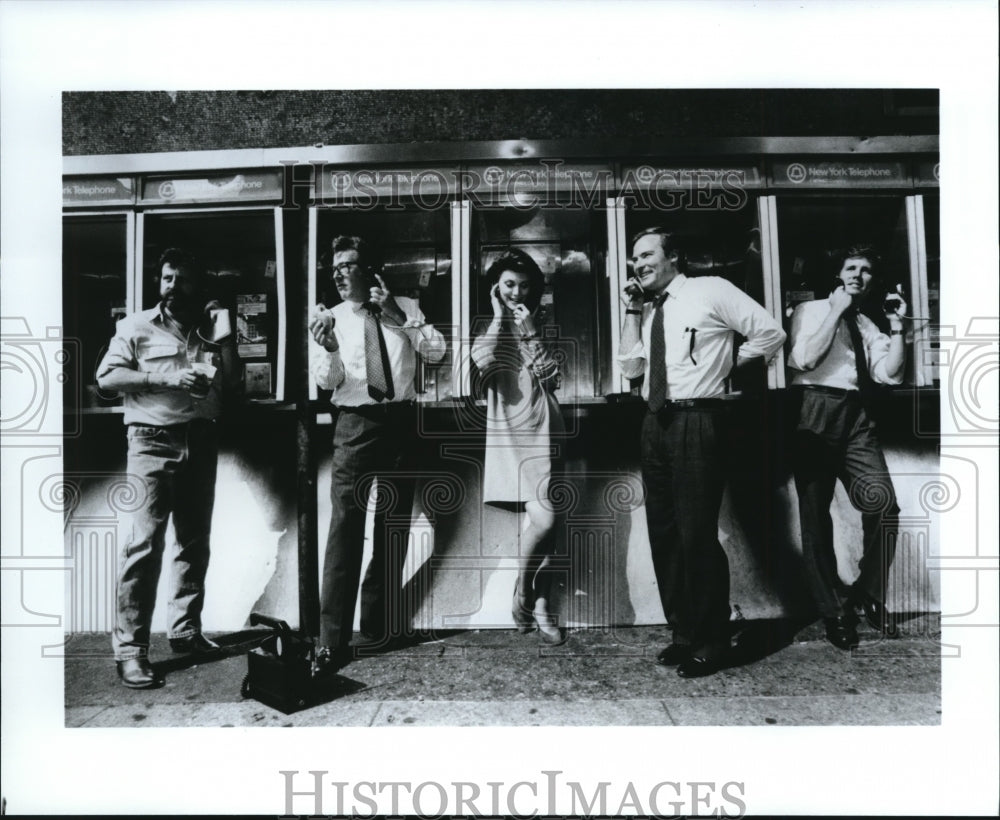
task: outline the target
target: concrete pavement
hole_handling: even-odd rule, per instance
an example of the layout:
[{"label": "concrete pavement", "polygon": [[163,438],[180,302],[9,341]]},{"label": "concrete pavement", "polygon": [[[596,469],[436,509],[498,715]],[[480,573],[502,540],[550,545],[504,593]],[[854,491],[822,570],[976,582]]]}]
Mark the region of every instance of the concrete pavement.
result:
[{"label": "concrete pavement", "polygon": [[822,625],[771,621],[734,622],[734,665],[710,677],[686,681],[653,661],[669,637],[663,626],[571,630],[567,644],[553,648],[540,645],[535,635],[520,635],[512,630],[477,630],[436,635],[420,643],[354,661],[329,683],[318,704],[289,715],[240,694],[247,667],[246,653],[268,633],[258,629],[214,637],[225,647],[222,656],[204,662],[170,654],[164,635],[155,635],[150,655],[166,679],[165,687],[154,690],[128,690],[118,683],[106,633],[70,635],[65,648],[65,719],[67,727],[309,726],[578,726],[935,725],[941,722],[941,665],[938,615],[918,615],[905,618],[898,640],[882,640],[863,623],[859,628],[862,644],[850,654],[825,642]]}]

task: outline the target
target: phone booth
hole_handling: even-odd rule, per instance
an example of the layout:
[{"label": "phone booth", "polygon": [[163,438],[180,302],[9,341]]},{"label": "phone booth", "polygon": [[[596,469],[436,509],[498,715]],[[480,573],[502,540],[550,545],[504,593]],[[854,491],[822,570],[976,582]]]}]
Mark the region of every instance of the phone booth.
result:
[{"label": "phone booth", "polygon": [[63,297],[64,337],[80,340],[80,379],[67,379],[65,385],[64,412],[90,412],[120,404],[120,398],[102,393],[96,384],[96,369],[114,332],[116,320],[135,309],[135,214],[120,207],[131,207],[134,200],[134,184],[132,178],[66,178],[63,185],[64,212],[63,221]]},{"label": "phone booth", "polygon": [[[454,331],[452,309],[454,300],[452,203],[456,189],[456,174],[447,168],[381,168],[377,170],[324,167],[316,171],[313,201],[309,214],[310,224],[309,238],[310,306],[321,303],[330,308],[340,300],[332,283],[332,239],[339,235],[358,235],[370,243],[377,252],[384,281],[391,293],[416,299],[427,321],[451,341]],[[440,402],[452,398],[452,343],[444,361],[430,366],[418,359],[415,388],[420,403]],[[317,388],[311,386],[313,397]]]},{"label": "phone booth", "polygon": [[[910,316],[926,316],[925,289],[922,282],[917,246],[924,238],[916,217],[917,197],[913,196],[909,163],[895,159],[834,160],[806,158],[773,160],[770,166],[771,187],[780,192],[770,198],[779,253],[778,265],[783,317],[787,331],[794,307],[800,302],[826,298],[838,281],[827,257],[831,250],[862,244],[872,246],[880,257],[872,290],[861,309],[884,330],[888,328],[881,302],[899,286],[905,295]],[[917,322],[909,335],[905,384],[923,386],[926,382],[923,369],[917,366],[912,355],[914,336],[924,337],[929,331],[925,324]]]},{"label": "phone booth", "polygon": [[608,237],[603,209],[611,176],[611,166],[592,164],[568,164],[551,160],[534,163],[471,165],[464,172],[468,184],[463,191],[469,222],[469,288],[465,338],[469,337],[493,316],[487,274],[493,262],[515,247],[527,253],[537,263],[546,280],[541,300],[543,323],[540,333],[554,346],[561,373],[561,383],[556,395],[562,405],[589,404],[606,394],[611,356],[608,316],[609,298],[607,258]]},{"label": "phone booth", "polygon": [[141,257],[141,309],[151,307],[159,301],[157,260],[168,247],[183,247],[196,256],[204,268],[206,292],[230,312],[231,325],[237,335],[237,352],[244,369],[244,395],[249,402],[283,401],[285,392],[286,320],[282,214],[281,208],[262,204],[281,200],[282,188],[281,172],[265,170],[232,174],[169,177],[153,176],[143,178],[137,229],[137,244]]},{"label": "phone booth", "polygon": [[[929,545],[937,540],[932,530],[938,520],[925,505],[926,457],[936,455],[914,444],[915,428],[929,402],[937,405],[936,377],[931,339],[938,320],[938,268],[931,279],[928,257],[939,259],[937,224],[928,230],[927,215],[936,220],[937,210],[924,208],[928,198],[915,193],[915,188],[935,165],[913,157],[881,156],[844,158],[817,156],[774,158],[769,163],[769,183],[775,194],[768,198],[778,261],[776,272],[786,330],[797,303],[826,298],[839,282],[830,264],[830,250],[866,244],[878,254],[871,291],[860,309],[884,332],[889,332],[884,306],[885,298],[901,290],[907,303],[906,360],[902,385],[881,388],[880,397],[870,408],[902,511],[888,595],[890,608],[927,610],[936,606],[927,571]],[[862,543],[860,519],[842,486],[837,484],[832,511],[841,579],[855,576]]]},{"label": "phone booth", "polygon": [[[677,236],[679,244],[686,251],[688,276],[714,275],[727,279],[775,315],[773,295],[765,283],[765,266],[770,262],[761,227],[766,218],[761,169],[758,164],[738,161],[716,164],[667,164],[660,160],[638,165],[625,165],[622,170],[621,191],[617,200],[620,256],[617,264],[620,285],[631,275],[629,260],[633,236],[649,227],[663,227]],[[617,311],[619,327],[624,324],[624,301],[619,298]],[[777,384],[776,369],[772,363],[768,376],[770,387]],[[620,382],[622,393],[631,390],[638,395],[638,386]]]}]

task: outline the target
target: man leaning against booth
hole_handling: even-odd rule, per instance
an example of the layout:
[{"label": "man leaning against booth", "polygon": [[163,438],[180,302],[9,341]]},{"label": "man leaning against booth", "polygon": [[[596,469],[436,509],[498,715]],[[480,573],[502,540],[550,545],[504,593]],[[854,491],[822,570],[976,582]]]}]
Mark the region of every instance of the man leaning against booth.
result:
[{"label": "man leaning against booth", "polygon": [[372,556],[361,585],[361,642],[369,649],[385,648],[409,630],[402,602],[402,573],[407,547],[406,532],[393,539],[387,527],[408,527],[414,490],[413,446],[418,435],[414,383],[417,355],[431,363],[441,362],[447,348],[444,338],[425,318],[416,299],[394,295],[380,274],[375,251],[364,238],[341,235],[333,240],[333,283],[342,301],[330,309],[321,305],[311,319],[310,371],[317,386],[330,392],[335,412],[331,485],[331,518],[322,572],[319,640],[315,655],[314,672],[321,675],[334,672],[353,660],[352,632],[364,546],[369,489],[376,478],[380,486],[372,536]]},{"label": "man leaning against booth", "polygon": [[[726,416],[733,402],[724,398],[726,379],[754,372],[761,360],[769,360],[782,346],[786,333],[764,308],[724,278],[713,276],[687,278],[685,253],[673,235],[656,226],[634,237],[631,258],[635,275],[624,287],[627,308],[618,358],[625,378],[645,377],[641,392],[648,405],[641,432],[641,464],[646,493],[645,508],[653,565],[665,618],[672,631],[672,643],[657,655],[658,664],[677,667],[678,676],[691,679],[712,674],[726,666],[730,647],[729,564],[718,538],[718,523],[728,459],[729,422]],[[734,364],[735,334],[745,337]]]},{"label": "man leaning against booth", "polygon": [[[878,257],[871,247],[855,246],[832,253],[836,285],[828,298],[802,303],[792,316],[789,367],[795,371],[791,384],[800,392],[800,409],[795,436],[795,481],[798,495],[805,570],[811,592],[825,624],[828,641],[846,651],[859,644],[854,606],[861,606],[870,625],[888,638],[897,634],[894,618],[885,605],[888,576],[897,540],[899,506],[870,411],[873,384],[897,385],[902,382],[905,359],[904,319],[907,306],[898,287],[882,304],[891,331],[887,336],[859,309],[872,290]],[[863,541],[859,575],[848,592],[843,592],[838,574],[830,511],[836,479],[840,479],[853,506],[862,513]]]},{"label": "man leaning against booth", "polygon": [[140,501],[121,552],[117,580],[117,615],[112,639],[119,677],[126,687],[141,689],[159,687],[164,681],[149,661],[150,629],[165,547],[168,520],[172,517],[175,540],[169,562],[168,638],[173,652],[201,655],[217,652],[219,647],[202,634],[201,616],[205,595],[218,455],[217,420],[222,411],[224,392],[233,391],[243,382],[227,311],[206,297],[200,264],[184,250],[171,248],[162,254],[158,267],[160,301],[154,308],[129,315],[118,323],[107,353],[98,366],[97,381],[101,389],[123,393],[128,476],[138,480]]}]

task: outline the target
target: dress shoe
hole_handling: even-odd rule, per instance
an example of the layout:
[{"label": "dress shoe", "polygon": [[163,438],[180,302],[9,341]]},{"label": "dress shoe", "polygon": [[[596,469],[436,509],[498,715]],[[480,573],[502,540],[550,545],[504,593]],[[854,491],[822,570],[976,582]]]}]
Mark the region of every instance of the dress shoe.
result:
[{"label": "dress shoe", "polygon": [[117,661],[117,672],[124,686],[135,689],[145,689],[156,688],[163,685],[164,681],[153,669],[147,656],[139,657]]},{"label": "dress shoe", "polygon": [[220,652],[220,646],[214,642],[208,639],[201,632],[190,636],[179,638],[173,638],[169,640],[171,650],[175,653],[183,654],[204,655],[214,654]]},{"label": "dress shoe", "polygon": [[849,650],[858,646],[859,640],[853,616],[843,615],[838,617],[824,618],[827,639],[835,646],[844,650]]},{"label": "dress shoe", "polygon": [[677,673],[679,677],[687,679],[705,677],[713,674],[726,667],[723,657],[715,657],[709,658],[692,655],[686,660],[680,663],[677,667]]},{"label": "dress shoe", "polygon": [[863,609],[866,621],[873,629],[887,637],[893,638],[898,637],[898,631],[893,614],[888,611],[883,602],[865,593],[860,593],[856,599]]},{"label": "dress shoe", "polygon": [[656,663],[663,666],[676,666],[686,661],[692,657],[692,647],[687,644],[672,643],[660,652],[657,656]]},{"label": "dress shoe", "polygon": [[541,642],[551,646],[558,646],[567,642],[568,634],[566,630],[559,627],[556,616],[549,613],[543,599],[538,599],[533,615]]},{"label": "dress shoe", "polygon": [[331,676],[337,673],[354,659],[354,650],[349,646],[334,648],[326,646],[320,646],[316,649],[311,669],[313,677]]},{"label": "dress shoe", "polygon": [[519,579],[517,579],[515,583],[512,605],[512,617],[515,625],[519,633],[525,634],[531,631],[534,627],[534,619],[531,607],[527,598],[520,596]]}]

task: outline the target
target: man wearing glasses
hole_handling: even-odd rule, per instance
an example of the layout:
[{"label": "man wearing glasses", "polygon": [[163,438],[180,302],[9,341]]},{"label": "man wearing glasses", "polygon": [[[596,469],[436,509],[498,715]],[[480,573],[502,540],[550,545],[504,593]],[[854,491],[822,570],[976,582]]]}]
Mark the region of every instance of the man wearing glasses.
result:
[{"label": "man wearing glasses", "polygon": [[361,587],[361,629],[363,646],[383,649],[407,632],[401,588],[414,486],[412,463],[409,456],[416,430],[414,374],[417,354],[430,363],[441,362],[447,346],[442,335],[427,322],[415,299],[394,295],[378,273],[372,248],[359,236],[337,236],[333,241],[333,281],[341,301],[329,310],[321,305],[310,321],[310,372],[318,387],[332,392],[331,401],[336,407],[333,438],[331,494],[332,512],[322,573],[320,631],[314,666],[317,674],[334,672],[352,660],[354,649],[350,644],[360,577],[369,494],[373,479],[378,481],[372,538],[374,550]]}]

